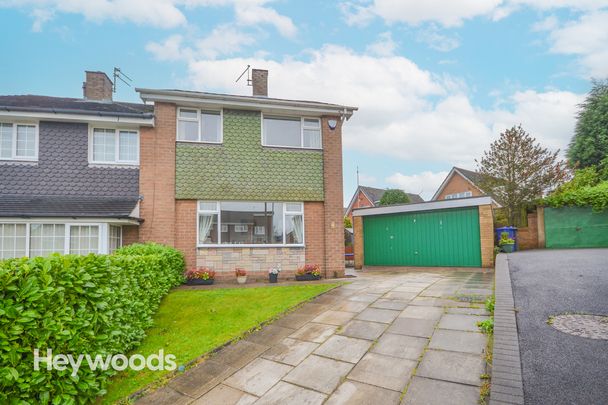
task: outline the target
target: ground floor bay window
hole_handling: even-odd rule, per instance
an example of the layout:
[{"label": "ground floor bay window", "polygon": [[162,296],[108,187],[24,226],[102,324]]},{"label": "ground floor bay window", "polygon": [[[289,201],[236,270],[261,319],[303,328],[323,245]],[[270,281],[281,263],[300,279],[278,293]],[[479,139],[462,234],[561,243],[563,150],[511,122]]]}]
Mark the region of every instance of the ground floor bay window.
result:
[{"label": "ground floor bay window", "polygon": [[304,226],[303,203],[299,202],[216,201],[198,201],[198,246],[232,246],[236,245],[257,247],[264,246],[304,246]]},{"label": "ground floor bay window", "polygon": [[4,259],[28,256],[30,257],[47,256],[52,253],[85,255],[91,253],[111,253],[122,245],[122,228],[121,224],[97,223],[72,223],[56,221],[34,222],[16,222],[0,221],[0,259]]}]

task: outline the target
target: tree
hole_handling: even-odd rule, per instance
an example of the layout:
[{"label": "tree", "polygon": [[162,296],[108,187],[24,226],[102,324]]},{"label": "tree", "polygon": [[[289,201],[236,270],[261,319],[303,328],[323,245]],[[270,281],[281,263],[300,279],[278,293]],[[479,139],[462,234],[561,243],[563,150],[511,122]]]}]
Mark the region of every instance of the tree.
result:
[{"label": "tree", "polygon": [[344,228],[353,228],[351,219],[347,216],[345,216],[344,219]]},{"label": "tree", "polygon": [[397,189],[387,189],[382,196],[380,200],[380,205],[383,206],[397,204],[403,204],[411,202],[408,196],[404,191]]},{"label": "tree", "polygon": [[570,143],[567,153],[571,166],[586,167],[599,164],[608,154],[608,80],[600,81],[594,81],[592,88],[585,100],[580,106],[580,109],[577,115],[577,122],[574,135]]},{"label": "tree", "polygon": [[493,196],[507,211],[507,217],[511,225],[520,225],[521,212],[529,204],[541,197],[547,192],[554,189],[562,183],[568,176],[566,163],[558,159],[559,151],[551,152],[537,143],[535,138],[526,133],[520,125],[507,130],[500,134],[499,138],[491,144],[490,148],[477,163],[478,170],[482,177],[480,185],[483,190]]}]

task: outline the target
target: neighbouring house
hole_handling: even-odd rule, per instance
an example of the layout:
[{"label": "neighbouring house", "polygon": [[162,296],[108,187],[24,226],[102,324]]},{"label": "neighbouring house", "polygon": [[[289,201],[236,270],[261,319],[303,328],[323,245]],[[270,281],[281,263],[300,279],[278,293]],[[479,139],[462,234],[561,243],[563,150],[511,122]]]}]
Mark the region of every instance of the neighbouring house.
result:
[{"label": "neighbouring house", "polygon": [[217,271],[219,277],[233,277],[234,266],[245,267],[252,276],[265,276],[269,267],[280,264],[287,276],[306,263],[319,264],[326,277],[343,275],[342,124],[356,111],[354,107],[318,102],[270,98],[267,93],[268,71],[252,69],[253,96],[244,96],[175,90],[137,89],[145,104],[112,102],[112,83],[103,72],[87,72],[84,100],[34,96],[8,96],[0,98],[1,145],[0,178],[0,238],[2,257],[45,254],[56,251],[66,253],[110,252],[117,246],[132,241],[154,241],[179,248],[185,255],[188,266],[208,266]]},{"label": "neighbouring house", "polygon": [[[353,220],[352,214],[353,210],[359,208],[374,207],[379,206],[379,203],[386,190],[378,188],[363,186],[358,186],[348,206],[345,211],[345,216]],[[406,193],[410,199],[410,203],[419,203],[424,201],[418,194]]]},{"label": "neighbouring house", "polygon": [[479,187],[481,180],[481,174],[473,171],[455,167],[453,167],[430,201],[461,198],[476,197],[487,194]]}]

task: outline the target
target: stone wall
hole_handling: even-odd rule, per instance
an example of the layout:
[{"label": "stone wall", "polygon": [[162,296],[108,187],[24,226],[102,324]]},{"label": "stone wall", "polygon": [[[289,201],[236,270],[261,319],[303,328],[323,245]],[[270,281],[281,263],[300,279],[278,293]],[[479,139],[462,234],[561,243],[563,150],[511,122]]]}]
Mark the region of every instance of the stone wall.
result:
[{"label": "stone wall", "polygon": [[263,280],[268,279],[268,270],[280,263],[283,271],[279,274],[279,279],[293,279],[297,268],[304,265],[306,255],[305,248],[280,247],[274,248],[262,248],[258,247],[252,248],[226,247],[220,248],[201,248],[197,249],[197,267],[209,267],[216,272],[216,280],[224,281],[228,281],[235,278],[234,271],[236,267],[244,268],[248,274],[248,280],[256,279]]}]

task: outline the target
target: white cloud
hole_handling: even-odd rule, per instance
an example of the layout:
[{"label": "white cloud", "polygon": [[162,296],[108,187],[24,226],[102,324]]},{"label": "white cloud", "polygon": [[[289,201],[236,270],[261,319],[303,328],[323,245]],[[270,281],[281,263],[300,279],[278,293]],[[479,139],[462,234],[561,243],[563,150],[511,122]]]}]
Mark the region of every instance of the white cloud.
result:
[{"label": "white cloud", "polygon": [[146,45],[145,49],[153,55],[155,59],[162,61],[171,61],[190,58],[188,51],[182,47],[183,39],[182,35],[172,35],[164,41],[160,43],[156,42],[150,42]]},{"label": "white cloud", "polygon": [[431,27],[424,29],[420,30],[417,34],[417,41],[427,44],[431,48],[438,51],[443,52],[448,52],[460,46],[460,42],[457,38],[451,37],[441,34],[436,26],[432,25]]},{"label": "white cloud", "polygon": [[407,175],[397,172],[386,178],[386,182],[392,186],[402,189],[407,192],[411,193],[418,194],[426,201],[430,200],[449,172],[445,171],[435,172],[426,171],[411,175]]},{"label": "white cloud", "polygon": [[608,11],[596,11],[581,16],[578,20],[574,21],[568,22],[558,27],[553,27],[549,34],[549,40],[551,44],[550,52],[558,54],[575,55],[579,57],[579,61],[583,68],[585,74],[598,77],[608,77]]},{"label": "white cloud", "polygon": [[393,55],[397,47],[397,43],[393,40],[391,32],[384,32],[379,35],[377,41],[367,46],[366,50],[370,53],[379,56],[389,56]]},{"label": "white cloud", "polygon": [[52,10],[42,9],[35,9],[31,12],[31,16],[34,20],[32,27],[32,32],[41,32],[45,23],[50,20],[54,17],[54,13]]},{"label": "white cloud", "polygon": [[235,10],[237,22],[243,25],[247,25],[251,26],[261,24],[269,24],[274,26],[283,36],[292,38],[297,34],[297,28],[289,17],[281,15],[272,8],[264,7],[258,4],[248,4],[248,2],[242,2],[245,4],[239,4],[235,5]]},{"label": "white cloud", "polygon": [[516,93],[505,100],[500,108],[488,110],[476,107],[470,99],[466,85],[451,77],[435,75],[402,56],[377,56],[357,52],[341,46],[327,45],[320,49],[308,51],[305,57],[286,57],[280,61],[262,57],[250,59],[241,58],[197,59],[190,62],[188,66],[190,81],[195,89],[248,95],[250,88],[233,82],[245,65],[250,64],[255,67],[269,69],[269,95],[273,97],[324,101],[359,106],[358,110],[344,128],[344,148],[363,152],[371,156],[388,156],[413,162],[439,162],[443,164],[470,167],[501,130],[520,123],[537,138],[552,148],[565,148],[571,136],[575,120],[574,112],[581,97],[573,93],[556,91],[537,92],[532,90]]}]

